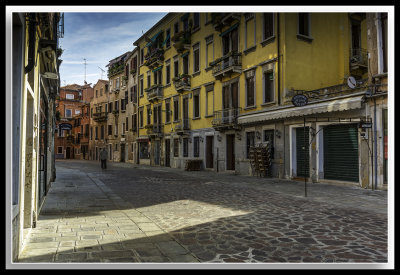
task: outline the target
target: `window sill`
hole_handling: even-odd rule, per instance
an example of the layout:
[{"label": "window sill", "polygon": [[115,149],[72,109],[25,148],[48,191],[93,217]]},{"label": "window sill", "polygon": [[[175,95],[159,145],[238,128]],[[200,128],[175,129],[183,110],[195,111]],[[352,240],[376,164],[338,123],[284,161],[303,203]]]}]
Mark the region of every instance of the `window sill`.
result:
[{"label": "window sill", "polygon": [[277,103],[274,101],[270,102],[267,102],[260,105],[263,107],[270,107],[275,105]]},{"label": "window sill", "polygon": [[212,114],[210,115],[205,115],[205,118],[211,118],[215,116]]},{"label": "window sill", "polygon": [[260,42],[262,43],[260,43],[262,46],[263,47],[271,43],[275,40],[275,35],[272,36],[267,38]]},{"label": "window sill", "polygon": [[310,36],[303,35],[301,34],[297,34],[297,39],[302,40],[306,42],[307,42],[311,43],[313,40],[314,39]]},{"label": "window sill", "polygon": [[255,105],[251,105],[253,106],[248,106],[243,109],[245,110],[252,110],[257,108],[257,106]]},{"label": "window sill", "polygon": [[246,55],[251,52],[254,52],[256,49],[256,45],[255,45],[251,47],[247,49],[246,49],[243,51],[245,55]]},{"label": "window sill", "polygon": [[213,67],[209,66],[210,67],[206,67],[205,70],[207,72],[211,70],[212,70]]},{"label": "window sill", "polygon": [[200,117],[196,117],[192,118],[192,120],[200,120],[202,118]]},{"label": "window sill", "polygon": [[200,75],[200,71],[198,71],[192,74],[192,78],[196,77],[196,76]]},{"label": "window sill", "polygon": [[171,83],[167,83],[167,84],[162,87],[164,88],[169,88],[171,85]]},{"label": "window sill", "polygon": [[196,27],[192,29],[191,33],[192,35],[200,30],[200,26],[196,26]]}]

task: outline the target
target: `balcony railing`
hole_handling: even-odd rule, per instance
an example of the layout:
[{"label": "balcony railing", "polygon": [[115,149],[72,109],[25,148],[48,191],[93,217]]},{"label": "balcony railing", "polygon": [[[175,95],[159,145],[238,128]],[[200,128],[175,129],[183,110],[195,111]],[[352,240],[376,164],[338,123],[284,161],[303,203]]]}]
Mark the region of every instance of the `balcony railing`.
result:
[{"label": "balcony railing", "polygon": [[242,66],[241,53],[231,52],[230,53],[210,63],[210,64],[213,68],[212,72],[215,78],[221,78],[224,76],[228,74],[229,75],[233,73],[241,73],[242,71]]},{"label": "balcony railing", "polygon": [[186,91],[191,89],[191,76],[189,75],[181,75],[177,77],[176,77],[173,79],[175,88],[177,91],[177,92],[181,92]]},{"label": "balcony railing", "polygon": [[176,49],[178,53],[180,53],[184,51],[186,49],[190,49],[191,41],[191,31],[190,29],[188,30],[179,32],[172,37],[171,39],[174,43],[173,45]]},{"label": "balcony railing", "polygon": [[163,133],[163,125],[161,124],[151,124],[146,126],[147,130],[147,134],[151,136],[161,136]]},{"label": "balcony railing", "polygon": [[360,49],[362,48],[355,49],[351,48],[350,51],[350,69],[353,70],[362,69],[367,70],[368,68],[368,53],[366,49]]},{"label": "balcony railing", "polygon": [[187,131],[190,130],[190,120],[189,118],[185,118],[177,124],[175,126],[175,132],[178,134],[182,134]]},{"label": "balcony railing", "polygon": [[145,56],[145,61],[144,65],[150,68],[153,68],[162,65],[164,58],[164,50],[160,48],[155,48]]},{"label": "balcony railing", "polygon": [[242,109],[243,108],[228,108],[219,111],[215,111],[214,113],[214,117],[212,121],[212,124],[214,128],[233,128],[237,126],[237,118],[240,113]]},{"label": "balcony railing", "polygon": [[147,97],[148,101],[153,102],[158,100],[162,100],[163,96],[163,87],[160,85],[155,85],[151,87],[147,89],[146,88]]},{"label": "balcony railing", "polygon": [[241,17],[240,13],[211,13],[211,21],[214,28],[216,30],[220,32],[221,32],[223,27],[225,26],[229,26],[233,21],[237,20],[239,21]]},{"label": "balcony railing", "polygon": [[93,120],[97,122],[99,122],[106,121],[107,119],[108,113],[106,112],[95,112],[97,113],[93,113]]}]

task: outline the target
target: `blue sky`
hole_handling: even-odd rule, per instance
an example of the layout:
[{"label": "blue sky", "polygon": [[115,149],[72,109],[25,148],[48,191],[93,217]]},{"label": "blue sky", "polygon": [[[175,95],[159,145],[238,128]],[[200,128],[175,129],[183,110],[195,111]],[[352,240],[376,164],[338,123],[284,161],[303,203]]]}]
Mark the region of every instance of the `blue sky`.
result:
[{"label": "blue sky", "polygon": [[144,33],[150,29],[153,25],[166,15],[166,13],[152,12],[141,12],[137,13],[127,12],[64,12],[64,38],[60,38],[59,45],[64,51],[61,57],[63,61],[60,67],[61,86],[77,83],[83,86],[85,73],[84,58],[86,59],[86,79],[87,83],[96,84],[101,77],[102,72],[99,67],[105,71],[102,76],[102,79],[107,79],[107,64],[111,60],[126,52],[134,49],[133,43]]}]

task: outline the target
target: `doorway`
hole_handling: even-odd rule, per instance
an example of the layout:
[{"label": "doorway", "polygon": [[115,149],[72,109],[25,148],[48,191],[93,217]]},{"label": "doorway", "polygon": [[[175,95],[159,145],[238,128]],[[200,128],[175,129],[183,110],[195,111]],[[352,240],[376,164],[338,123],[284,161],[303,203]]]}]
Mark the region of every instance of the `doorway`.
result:
[{"label": "doorway", "polygon": [[234,142],[235,134],[229,134],[231,135],[226,135],[226,148],[227,164],[226,162],[227,168],[225,169],[230,170],[235,170],[235,146]]},{"label": "doorway", "polygon": [[125,144],[120,144],[121,151],[119,152],[121,152],[120,155],[120,162],[125,162]]},{"label": "doorway", "polygon": [[206,168],[213,168],[213,136],[206,136]]},{"label": "doorway", "polygon": [[[71,148],[70,147],[66,147],[66,159],[70,159],[71,157]],[[97,147],[96,149],[96,160],[97,158]]]},{"label": "doorway", "polygon": [[165,142],[165,165],[166,167],[170,167],[170,139],[166,139]]}]

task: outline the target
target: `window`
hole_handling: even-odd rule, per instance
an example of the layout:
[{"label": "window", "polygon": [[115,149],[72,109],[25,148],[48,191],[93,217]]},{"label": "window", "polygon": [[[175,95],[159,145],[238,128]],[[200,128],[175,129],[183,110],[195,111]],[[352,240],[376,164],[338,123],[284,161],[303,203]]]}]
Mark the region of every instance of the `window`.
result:
[{"label": "window", "polygon": [[78,109],[75,110],[75,115],[77,115],[81,113],[82,112]]},{"label": "window", "polygon": [[98,128],[96,125],[95,130],[95,140],[98,140]]},{"label": "window", "polygon": [[108,106],[109,104],[108,111],[110,114],[113,110],[113,104],[114,103],[110,102],[109,101]]},{"label": "window", "polygon": [[186,18],[182,19],[183,23],[183,30],[186,31],[189,29],[189,19],[188,17],[184,17]]},{"label": "window", "polygon": [[108,125],[108,135],[112,135],[112,125]]},{"label": "window", "polygon": [[170,47],[170,36],[171,32],[169,28],[167,31],[166,29],[166,45],[165,43],[167,49],[168,48]]},{"label": "window", "polygon": [[226,55],[230,52],[238,52],[239,47],[238,42],[239,44],[238,35],[238,31],[237,27],[233,29],[233,30],[226,34],[222,36],[222,48],[223,52],[221,53],[224,55]]},{"label": "window", "polygon": [[255,104],[255,74],[254,70],[251,71],[246,73],[246,87],[245,85],[246,91],[246,107],[254,106]]},{"label": "window", "polygon": [[245,13],[245,49],[248,49],[253,47],[256,43],[256,33],[255,14],[253,13]]},{"label": "window", "polygon": [[93,127],[91,127],[90,130],[90,139],[93,140]]},{"label": "window", "polygon": [[143,121],[144,123],[143,114],[144,116],[143,111],[143,107],[139,109],[139,127],[142,128],[143,128]]},{"label": "window", "polygon": [[104,136],[105,132],[104,125],[102,125],[101,128],[101,134],[100,132],[101,136],[101,139],[104,140]]},{"label": "window", "polygon": [[200,14],[198,13],[194,13],[193,16],[193,29],[196,29],[200,27]]},{"label": "window", "polygon": [[206,42],[206,51],[205,55],[206,67],[209,67],[209,63],[213,62],[214,60],[214,52],[213,39],[213,35],[211,35],[205,38]]},{"label": "window", "polygon": [[275,100],[274,95],[274,75],[273,71],[265,71],[264,74],[263,78],[264,80],[264,103],[272,102]]},{"label": "window", "polygon": [[63,147],[62,146],[58,146],[57,148],[57,152],[58,154],[62,154],[63,152]]},{"label": "window", "polygon": [[187,138],[183,138],[183,157],[188,157],[188,147],[189,139]]},{"label": "window", "polygon": [[124,135],[125,131],[125,123],[122,123],[121,131],[121,135]]},{"label": "window", "polygon": [[128,117],[126,117],[126,124],[125,122],[126,127],[125,130],[128,131],[129,130],[128,127]]},{"label": "window", "polygon": [[179,157],[179,139],[177,138],[175,139],[174,140],[174,157]]},{"label": "window", "polygon": [[198,42],[194,47],[193,45],[193,73],[199,72],[200,70],[200,47]]},{"label": "window", "polygon": [[255,132],[246,132],[246,157],[248,160],[249,156],[249,151],[250,147],[255,145]]},{"label": "window", "polygon": [[65,109],[65,117],[70,118],[72,117],[72,109]]},{"label": "window", "polygon": [[274,19],[273,13],[264,13],[263,16],[263,40],[265,40],[274,36],[274,23],[273,19]]},{"label": "window", "polygon": [[137,114],[133,114],[135,115],[132,115],[132,130],[135,131],[136,131],[137,125]]},{"label": "window", "polygon": [[149,159],[150,157],[148,143],[146,142],[139,142],[139,158],[142,159]]},{"label": "window", "polygon": [[175,97],[173,103],[174,101],[174,110],[173,114],[174,118],[174,121],[178,121],[179,119],[179,97]]},{"label": "window", "polygon": [[177,57],[175,57],[174,60],[174,77],[178,77],[179,75],[179,61]]},{"label": "window", "polygon": [[101,87],[100,91],[100,95],[101,97],[103,93],[103,89]]},{"label": "window", "polygon": [[206,91],[205,114],[206,116],[213,115],[214,109],[214,95],[213,90],[214,92],[214,87],[211,83],[211,85],[208,85],[205,87],[206,89],[205,93]]},{"label": "window", "polygon": [[183,74],[189,74],[189,59],[188,55],[185,55],[183,58]]},{"label": "window", "polygon": [[199,118],[200,116],[200,90],[196,90],[198,91],[193,92],[193,118]]},{"label": "window", "polygon": [[154,84],[162,84],[162,71],[163,70],[159,69],[158,70],[154,72]]},{"label": "window", "polygon": [[381,71],[383,73],[387,73],[388,71],[387,59],[388,59],[387,55],[388,51],[388,36],[387,13],[380,13],[381,19],[381,35],[382,45],[381,43],[382,51],[382,57],[381,55],[382,61],[382,66],[383,64]]},{"label": "window", "polygon": [[170,82],[171,77],[170,66],[171,68],[170,63],[169,59],[166,63],[166,84],[169,84]]},{"label": "window", "polygon": [[273,130],[264,130],[264,142],[269,142],[270,154],[271,159],[274,159],[274,135],[275,131]]},{"label": "window", "polygon": [[95,91],[96,99],[98,96],[98,90]]},{"label": "window", "polygon": [[169,100],[165,102],[165,106],[166,112],[165,111],[166,116],[165,119],[165,123],[169,123],[170,121],[170,102]]},{"label": "window", "polygon": [[193,140],[193,156],[195,157],[199,157],[200,145],[200,139],[197,135],[197,137],[194,137]]},{"label": "window", "polygon": [[303,36],[307,36],[309,37],[311,36],[310,25],[310,14],[308,13],[298,13],[298,34]]},{"label": "window", "polygon": [[115,124],[115,129],[114,127],[115,130],[114,135],[117,136],[118,136],[118,124]]},{"label": "window", "polygon": [[141,49],[140,52],[140,64],[142,65],[144,62],[144,49]]},{"label": "window", "polygon": [[118,77],[115,79],[116,83],[116,88],[119,88],[120,86],[120,78]]},{"label": "window", "polygon": [[147,86],[148,88],[151,87],[151,71],[148,71],[147,74]]},{"label": "window", "polygon": [[120,101],[116,100],[114,106],[115,104],[115,111],[118,112],[119,110],[119,102]]},{"label": "window", "polygon": [[178,33],[179,31],[179,22],[178,22],[174,24],[174,34]]},{"label": "window", "polygon": [[143,76],[141,76],[140,81],[140,96],[143,96],[144,90],[144,83]]},{"label": "window", "polygon": [[149,104],[147,107],[147,125],[151,124],[151,107]]}]

